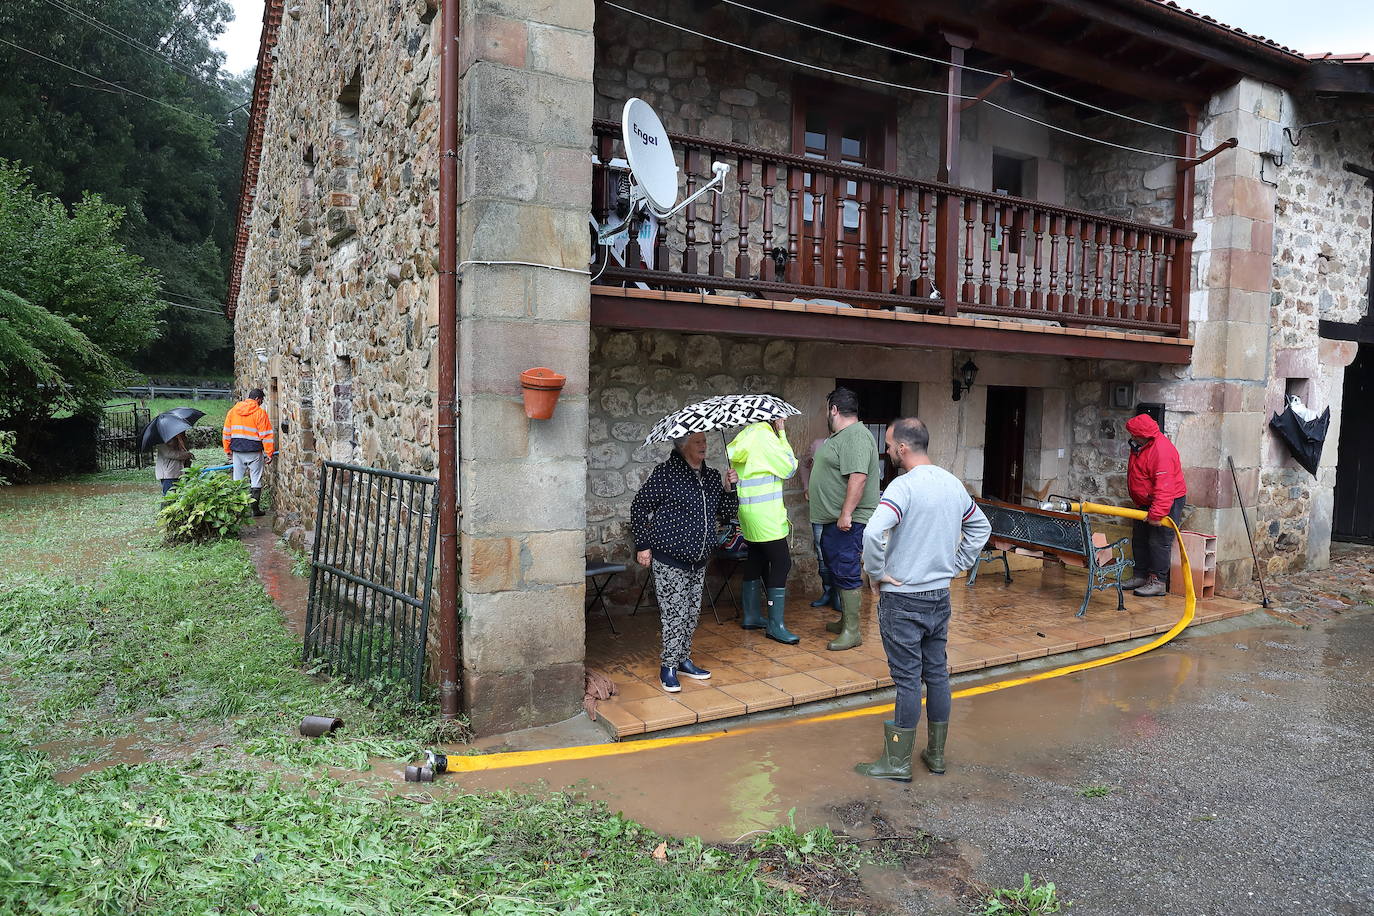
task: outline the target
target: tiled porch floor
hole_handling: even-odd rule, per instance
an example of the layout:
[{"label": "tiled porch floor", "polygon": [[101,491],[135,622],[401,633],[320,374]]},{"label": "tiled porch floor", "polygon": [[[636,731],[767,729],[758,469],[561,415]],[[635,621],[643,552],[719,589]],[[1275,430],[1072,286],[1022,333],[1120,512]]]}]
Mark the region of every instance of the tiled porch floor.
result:
[{"label": "tiled porch floor", "polygon": [[[719,607],[724,624],[717,624],[709,608],[704,611],[694,641],[693,660],[714,674],[706,683],[682,678],[682,692],[668,696],[658,684],[659,640],[657,608],[649,602],[634,616],[615,614],[618,636],[611,634],[602,612],[588,617],[587,665],[607,673],[616,684],[620,694],[597,705],[598,715],[618,738],[891,686],[875,616],[873,595],[865,591],[862,646],[843,652],[829,652],[825,645],[833,637],[823,629],[835,613],[807,606],[815,593],[794,589],[788,600],[787,625],[802,641],[791,647],[766,639],[762,631],[742,631],[728,596],[722,595]],[[1055,567],[1017,571],[1010,586],[988,566],[971,590],[958,579],[951,590],[954,608],[949,646],[950,672],[956,674],[1163,632],[1180,619],[1184,604],[1180,597],[1145,599],[1126,594],[1127,611],[1116,611],[1114,593],[1096,592],[1084,618],[1074,617],[1082,598],[1083,576]],[[1221,598],[1199,600],[1194,624],[1236,616],[1254,609],[1252,604]],[[718,584],[713,575],[707,585],[714,590]]]}]

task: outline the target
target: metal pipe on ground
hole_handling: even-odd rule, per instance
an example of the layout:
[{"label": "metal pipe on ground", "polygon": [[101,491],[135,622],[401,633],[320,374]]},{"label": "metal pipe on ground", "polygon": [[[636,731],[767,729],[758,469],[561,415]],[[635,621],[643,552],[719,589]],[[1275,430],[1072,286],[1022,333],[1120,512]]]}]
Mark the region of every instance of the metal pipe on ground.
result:
[{"label": "metal pipe on ground", "polygon": [[440,47],[441,69],[440,73],[439,252],[438,400],[437,404],[439,503],[439,615],[440,715],[446,719],[456,718],[460,710],[458,671],[458,538],[457,531],[458,491],[457,396],[457,222],[458,60],[459,4],[454,0],[443,0],[441,14]]}]

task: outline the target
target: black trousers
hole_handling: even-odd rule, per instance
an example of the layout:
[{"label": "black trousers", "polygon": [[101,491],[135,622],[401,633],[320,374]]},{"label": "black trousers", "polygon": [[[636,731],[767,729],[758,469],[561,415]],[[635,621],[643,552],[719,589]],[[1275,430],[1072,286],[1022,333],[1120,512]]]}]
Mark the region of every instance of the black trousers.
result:
[{"label": "black trousers", "polygon": [[748,553],[744,568],[744,579],[764,579],[765,589],[785,588],[792,564],[787,537],[763,543],[748,542]]},{"label": "black trousers", "polygon": [[[1148,577],[1152,574],[1167,582],[1169,577],[1172,546],[1175,539],[1173,530],[1164,525],[1154,526],[1145,521],[1133,521],[1132,544],[1136,574]],[[1174,499],[1168,515],[1179,525],[1187,496]],[[1149,508],[1141,505],[1141,509]]]}]

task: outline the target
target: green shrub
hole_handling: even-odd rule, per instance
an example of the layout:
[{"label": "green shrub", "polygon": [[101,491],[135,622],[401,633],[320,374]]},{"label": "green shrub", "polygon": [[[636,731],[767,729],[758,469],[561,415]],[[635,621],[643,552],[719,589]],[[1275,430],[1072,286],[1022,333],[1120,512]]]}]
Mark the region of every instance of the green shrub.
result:
[{"label": "green shrub", "polygon": [[247,479],[233,481],[229,475],[221,472],[201,474],[199,466],[192,466],[180,479],[166,497],[158,519],[170,543],[185,542],[201,543],[234,536],[250,514],[251,498]]}]

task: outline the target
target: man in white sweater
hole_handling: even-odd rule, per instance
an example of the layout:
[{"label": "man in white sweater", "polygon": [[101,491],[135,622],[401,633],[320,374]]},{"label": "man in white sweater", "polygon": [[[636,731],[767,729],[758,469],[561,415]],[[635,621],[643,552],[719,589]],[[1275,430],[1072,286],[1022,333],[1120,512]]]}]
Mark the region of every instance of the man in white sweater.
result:
[{"label": "man in white sweater", "polygon": [[879,595],[878,612],[880,631],[896,691],[894,719],[885,724],[884,754],[876,761],[855,766],[862,775],[910,782],[914,733],[920,717],[922,681],[927,695],[928,745],[920,756],[932,773],[944,773],[944,753],[951,703],[946,647],[951,610],[949,588],[953,576],[973,565],[992,528],[957,477],[931,463],[927,451],[929,432],[918,418],[901,418],[888,427],[886,441],[889,458],[905,472],[886,489],[864,533],[863,562],[872,587]]}]

